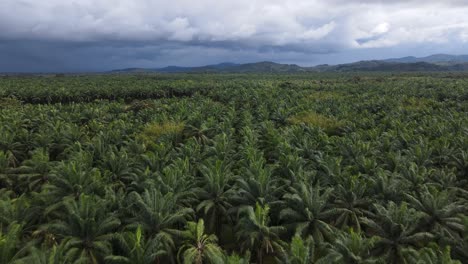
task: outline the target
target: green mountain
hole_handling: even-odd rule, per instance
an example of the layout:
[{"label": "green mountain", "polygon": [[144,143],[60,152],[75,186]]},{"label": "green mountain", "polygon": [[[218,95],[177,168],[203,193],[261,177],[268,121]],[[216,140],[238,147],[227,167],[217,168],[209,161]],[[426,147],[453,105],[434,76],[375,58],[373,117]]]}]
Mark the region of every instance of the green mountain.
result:
[{"label": "green mountain", "polygon": [[406,63],[402,63],[379,61],[362,61],[353,63],[336,65],[324,67],[324,66],[310,68],[311,71],[328,72],[357,72],[361,71],[366,72],[423,72],[427,71],[430,72],[453,71],[468,71],[468,63],[448,64],[432,63],[422,62]]},{"label": "green mountain", "polygon": [[436,54],[424,58],[406,57],[397,59],[379,60],[362,61],[351,63],[335,65],[320,65],[312,67],[302,67],[295,64],[283,64],[266,61],[261,62],[241,64],[231,63],[224,63],[195,67],[188,67],[170,66],[162,68],[149,69],[141,68],[130,68],[117,70],[113,70],[112,73],[158,72],[163,73],[247,73],[286,73],[309,72],[409,72],[423,72],[427,71],[431,72],[452,71],[468,71],[468,55],[454,55]]},{"label": "green mountain", "polygon": [[258,72],[300,72],[307,71],[307,69],[294,64],[281,64],[272,62],[264,61],[265,62],[249,63],[244,64],[226,63],[222,63],[213,65],[209,65],[197,67],[186,67],[170,66],[162,68],[151,69],[135,68],[129,68],[125,69],[113,70],[112,72],[116,73],[123,72],[150,72],[173,73],[178,73],[182,72],[189,73],[214,72],[230,72],[235,73]]},{"label": "green mountain", "polygon": [[419,58],[411,56],[407,57],[398,58],[394,58],[385,60],[383,60],[387,62],[408,63],[422,62],[435,63],[449,63],[447,62],[456,63],[468,63],[468,55],[459,55],[439,54],[436,54],[425,57],[421,57]]}]

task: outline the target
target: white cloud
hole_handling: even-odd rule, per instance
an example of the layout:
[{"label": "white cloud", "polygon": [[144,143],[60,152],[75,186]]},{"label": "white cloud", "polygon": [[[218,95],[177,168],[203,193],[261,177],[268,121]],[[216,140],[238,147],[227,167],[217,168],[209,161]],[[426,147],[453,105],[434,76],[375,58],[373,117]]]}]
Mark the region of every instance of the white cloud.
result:
[{"label": "white cloud", "polygon": [[48,39],[70,41],[91,41],[114,40],[159,42],[164,41],[192,42],[197,41],[204,45],[215,45],[219,42],[229,41],[252,47],[273,46],[287,46],[296,47],[306,42],[308,47],[312,44],[329,43],[348,48],[377,47],[384,47],[410,43],[439,42],[449,38],[453,41],[466,42],[468,6],[462,1],[418,1],[398,1],[388,4],[383,1],[346,1],[338,0],[330,1],[308,0],[241,0],[237,1],[203,0],[173,0],[169,2],[160,0],[87,0],[73,1],[51,0],[40,1],[34,0],[3,0],[0,9],[0,39]]},{"label": "white cloud", "polygon": [[378,24],[372,31],[371,33],[376,34],[383,34],[389,31],[390,27],[390,24],[386,22],[385,22]]},{"label": "white cloud", "polygon": [[168,31],[169,35],[168,39],[170,40],[183,41],[188,41],[192,40],[194,36],[197,32],[198,30],[195,28],[191,27],[191,26],[187,18],[184,18],[178,17],[166,24],[166,30]]},{"label": "white cloud", "polygon": [[467,43],[468,43],[468,30],[460,32],[460,37],[462,41],[462,42]]},{"label": "white cloud", "polygon": [[335,21],[331,21],[331,22],[317,28],[309,29],[305,31],[305,32],[301,34],[301,39],[308,40],[318,40],[323,38],[329,34],[335,29],[336,25]]}]

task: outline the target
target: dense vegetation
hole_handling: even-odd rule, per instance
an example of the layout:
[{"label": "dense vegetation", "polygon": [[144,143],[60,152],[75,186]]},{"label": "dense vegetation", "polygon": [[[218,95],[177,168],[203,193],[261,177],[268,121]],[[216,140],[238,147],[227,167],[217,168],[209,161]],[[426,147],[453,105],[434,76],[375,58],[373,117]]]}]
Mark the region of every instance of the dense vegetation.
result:
[{"label": "dense vegetation", "polygon": [[12,77],[0,77],[0,263],[324,263],[468,263],[468,79],[463,76],[389,75],[298,75],[139,75]]}]

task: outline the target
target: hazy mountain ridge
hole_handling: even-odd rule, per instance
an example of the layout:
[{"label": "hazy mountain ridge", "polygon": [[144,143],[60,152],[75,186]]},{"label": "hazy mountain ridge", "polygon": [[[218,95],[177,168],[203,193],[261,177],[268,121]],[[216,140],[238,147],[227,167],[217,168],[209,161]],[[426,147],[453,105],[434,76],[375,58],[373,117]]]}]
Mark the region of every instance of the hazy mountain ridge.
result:
[{"label": "hazy mountain ridge", "polygon": [[450,71],[468,71],[468,63],[447,64],[445,65],[437,63],[420,62],[404,63],[391,62],[379,61],[362,61],[360,62],[330,66],[323,68],[319,68],[315,67],[311,68],[311,71],[332,72],[345,72],[362,71],[403,72],[416,72],[420,71],[422,72],[427,71],[431,72]]},{"label": "hazy mountain ridge", "polygon": [[226,62],[218,64],[195,67],[188,67],[170,66],[162,68],[149,69],[141,68],[131,68],[115,70],[111,71],[115,73],[144,72],[179,73],[198,73],[202,72],[223,73],[239,73],[256,72],[260,73],[275,72],[281,73],[296,72],[342,72],[365,71],[380,71],[401,72],[424,71],[468,71],[468,55],[458,55],[437,54],[420,58],[409,56],[410,57],[395,58],[383,60],[371,60],[335,65],[327,65],[327,64],[310,67],[302,67],[295,64],[283,64],[267,61],[252,63],[239,64]]},{"label": "hazy mountain ridge", "polygon": [[439,54],[436,54],[424,57],[419,57],[421,58],[411,56],[399,58],[394,58],[383,60],[386,62],[413,63],[418,62],[436,63],[449,62],[455,63],[453,62],[460,63],[468,63],[468,55],[459,55]]},{"label": "hazy mountain ridge", "polygon": [[262,62],[240,64],[232,63],[222,63],[218,64],[195,67],[186,67],[170,66],[162,68],[151,69],[139,68],[130,68],[114,70],[112,72],[116,73],[121,72],[159,72],[166,73],[189,72],[194,72],[192,73],[201,72],[240,72],[238,73],[247,72],[301,72],[309,70],[307,67],[301,67],[297,65],[293,64],[283,64],[266,61]]}]

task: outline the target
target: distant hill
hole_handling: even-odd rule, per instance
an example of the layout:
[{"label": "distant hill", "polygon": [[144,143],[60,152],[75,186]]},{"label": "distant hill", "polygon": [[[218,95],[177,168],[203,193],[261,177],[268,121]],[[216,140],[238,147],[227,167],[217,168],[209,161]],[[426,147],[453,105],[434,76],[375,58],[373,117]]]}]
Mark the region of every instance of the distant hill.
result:
[{"label": "distant hill", "polygon": [[283,64],[266,61],[261,62],[240,64],[232,63],[224,63],[195,67],[188,67],[170,66],[162,68],[129,68],[110,71],[113,73],[136,73],[140,72],[181,73],[281,73],[310,72],[357,72],[361,71],[402,72],[422,72],[426,71],[430,72],[451,71],[468,71],[468,55],[455,55],[437,54],[421,58],[413,57],[393,58],[395,59],[362,61],[351,63],[335,65],[331,65],[325,64],[312,67],[302,67],[295,64]]},{"label": "distant hill", "polygon": [[310,71],[331,72],[357,72],[362,71],[366,72],[370,71],[375,72],[424,72],[426,71],[430,72],[451,71],[468,71],[468,63],[452,64],[443,65],[434,63],[421,62],[407,63],[402,63],[379,61],[362,61],[360,62],[345,64],[336,65],[324,67],[312,67]]},{"label": "distant hill", "polygon": [[411,56],[407,57],[397,58],[387,59],[383,61],[388,62],[409,63],[421,62],[434,63],[445,63],[449,62],[454,63],[468,63],[468,55],[457,55],[439,54],[435,54],[425,57],[421,57],[419,58]]},{"label": "distant hill", "polygon": [[241,64],[238,64],[226,62],[227,63],[222,63],[213,65],[209,65],[196,67],[187,67],[173,66],[169,66],[162,68],[131,68],[114,70],[111,72],[158,72],[167,73],[190,72],[206,72],[215,71],[213,72],[222,71],[230,68],[239,66]]},{"label": "distant hill", "polygon": [[301,72],[306,71],[306,68],[304,68],[294,64],[282,64],[271,62],[265,61],[263,62],[251,63],[236,65],[236,66],[224,69],[224,71],[229,72]]},{"label": "distant hill", "polygon": [[249,63],[244,64],[226,63],[222,63],[213,65],[209,65],[197,67],[186,67],[170,66],[162,68],[151,69],[137,68],[132,68],[113,70],[112,73],[127,72],[150,72],[173,73],[179,73],[183,72],[187,73],[208,72],[230,72],[234,73],[257,72],[297,72],[306,71],[307,69],[294,64],[281,64],[272,62],[264,61],[265,62]]}]

